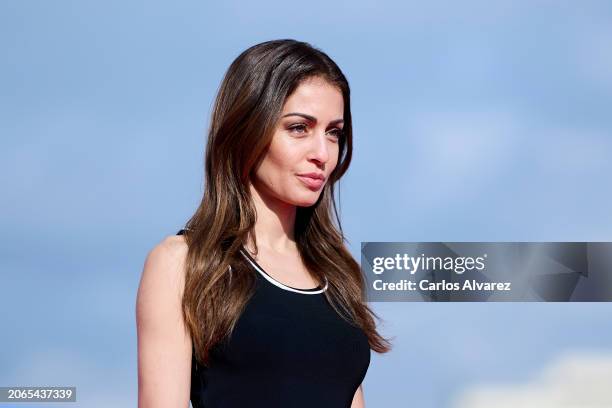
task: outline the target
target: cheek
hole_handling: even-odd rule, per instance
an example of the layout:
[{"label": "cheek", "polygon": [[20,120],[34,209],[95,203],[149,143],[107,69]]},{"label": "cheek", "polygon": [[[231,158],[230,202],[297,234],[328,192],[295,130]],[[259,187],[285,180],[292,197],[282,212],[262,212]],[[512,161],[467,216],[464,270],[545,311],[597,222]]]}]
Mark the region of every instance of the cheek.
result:
[{"label": "cheek", "polygon": [[288,177],[299,171],[298,165],[299,161],[299,151],[294,147],[292,148],[286,144],[276,142],[271,144],[267,152],[263,162],[258,172],[261,179],[278,187],[281,184],[285,183]]},{"label": "cheek", "polygon": [[295,170],[296,165],[299,159],[299,153],[295,148],[291,149],[289,146],[280,146],[272,146],[268,152],[267,159],[272,167],[278,170],[283,171],[290,171]]},{"label": "cheek", "polygon": [[294,141],[286,137],[279,135],[273,139],[273,140],[268,151],[268,156],[271,162],[278,168],[290,171],[295,171],[299,170],[299,163],[304,153],[302,147]]},{"label": "cheek", "polygon": [[330,155],[331,155],[329,164],[330,168],[330,173],[337,166],[339,157],[339,146],[340,145],[336,144],[334,149],[330,149]]}]

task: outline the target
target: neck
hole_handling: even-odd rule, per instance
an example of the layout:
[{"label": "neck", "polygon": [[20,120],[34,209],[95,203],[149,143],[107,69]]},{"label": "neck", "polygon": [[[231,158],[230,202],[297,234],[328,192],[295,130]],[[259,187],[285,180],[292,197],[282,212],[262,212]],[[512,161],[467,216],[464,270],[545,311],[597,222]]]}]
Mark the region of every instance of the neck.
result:
[{"label": "neck", "polygon": [[[293,251],[297,248],[294,237],[294,231],[296,212],[296,206],[283,201],[264,193],[250,183],[249,186],[257,213],[257,217],[254,230],[258,247],[264,247],[269,250],[280,253],[285,253]],[[250,236],[248,244],[248,248],[252,250],[254,246]]]}]

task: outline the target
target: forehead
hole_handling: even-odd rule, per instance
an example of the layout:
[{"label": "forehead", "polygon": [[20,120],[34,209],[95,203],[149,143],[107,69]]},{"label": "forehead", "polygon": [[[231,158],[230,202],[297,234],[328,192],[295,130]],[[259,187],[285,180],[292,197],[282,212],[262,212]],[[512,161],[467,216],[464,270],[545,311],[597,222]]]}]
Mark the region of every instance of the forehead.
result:
[{"label": "forehead", "polygon": [[299,84],[295,91],[287,98],[283,107],[283,113],[298,112],[310,114],[316,117],[329,117],[333,116],[333,119],[342,118],[344,110],[344,103],[341,90],[324,79],[318,78],[309,78]]}]

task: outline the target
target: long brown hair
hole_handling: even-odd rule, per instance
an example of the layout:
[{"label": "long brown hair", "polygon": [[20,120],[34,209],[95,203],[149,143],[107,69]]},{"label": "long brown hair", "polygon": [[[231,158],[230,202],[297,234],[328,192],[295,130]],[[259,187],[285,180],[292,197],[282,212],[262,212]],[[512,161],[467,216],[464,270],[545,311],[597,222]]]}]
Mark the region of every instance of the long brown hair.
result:
[{"label": "long brown hair", "polygon": [[230,336],[236,322],[254,290],[255,273],[238,252],[250,236],[256,245],[254,230],[256,213],[248,185],[254,171],[265,154],[285,101],[303,80],[315,77],[323,78],[342,92],[344,103],[344,120],[343,135],[339,142],[338,162],[315,205],[296,208],[295,240],[305,266],[322,282],[326,277],[330,285],[324,294],[336,312],[350,323],[363,329],[367,336],[372,350],[381,353],[391,350],[390,342],[377,332],[374,318],[381,320],[366,304],[364,279],[359,265],[346,248],[334,197],[334,185],[348,169],[352,153],[352,129],[349,83],[339,68],[326,54],[307,43],[289,39],[262,42],[247,49],[232,62],[221,83],[212,112],[205,155],[205,181],[203,198],[198,208],[186,224],[184,236],[188,245],[185,286],[182,302],[184,320],[192,339],[197,361],[208,366],[210,349]]}]

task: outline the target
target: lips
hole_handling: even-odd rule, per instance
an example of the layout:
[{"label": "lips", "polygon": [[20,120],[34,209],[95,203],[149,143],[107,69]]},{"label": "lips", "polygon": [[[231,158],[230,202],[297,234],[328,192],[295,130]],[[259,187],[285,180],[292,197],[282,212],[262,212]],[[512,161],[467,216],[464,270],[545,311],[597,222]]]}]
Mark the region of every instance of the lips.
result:
[{"label": "lips", "polygon": [[325,180],[325,177],[323,173],[313,172],[309,172],[311,173],[306,173],[298,174],[298,176],[303,176],[312,178],[316,179],[320,179]]},{"label": "lips", "polygon": [[314,191],[318,190],[323,185],[325,181],[324,178],[320,178],[320,176],[312,177],[308,175],[297,175],[298,179],[304,183],[307,187]]}]

